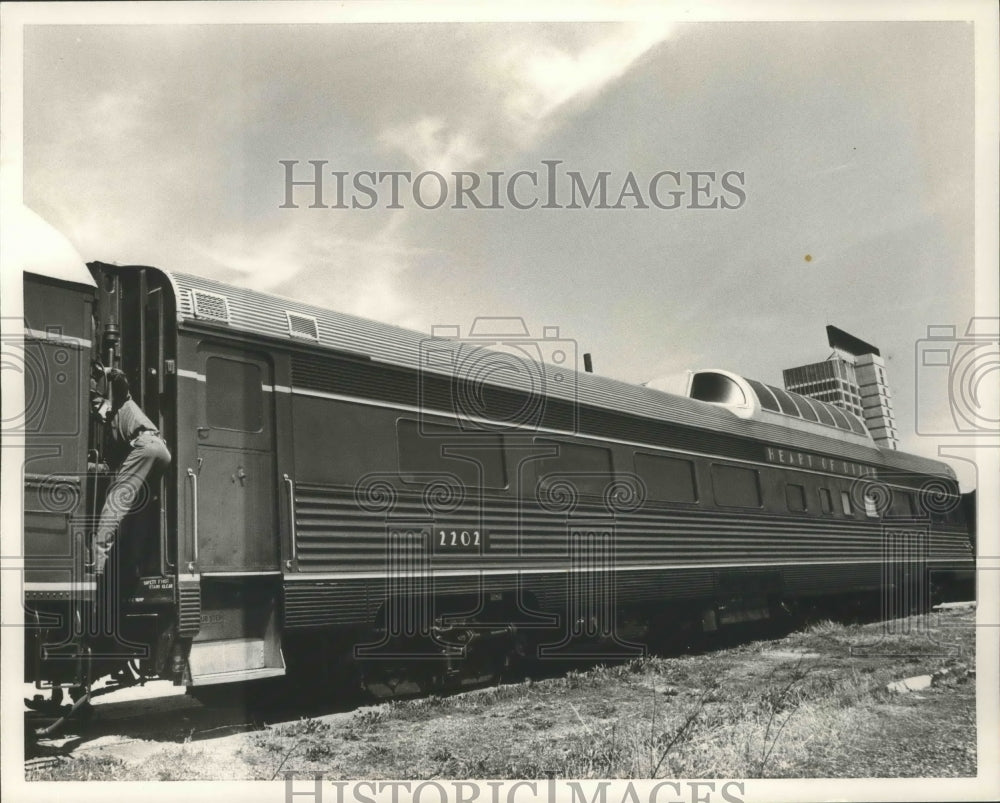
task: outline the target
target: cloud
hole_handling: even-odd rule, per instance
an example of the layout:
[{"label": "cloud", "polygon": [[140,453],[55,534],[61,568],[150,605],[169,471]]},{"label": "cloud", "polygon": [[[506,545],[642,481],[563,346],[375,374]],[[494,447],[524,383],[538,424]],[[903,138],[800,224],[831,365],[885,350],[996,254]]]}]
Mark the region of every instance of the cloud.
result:
[{"label": "cloud", "polygon": [[505,98],[504,109],[518,139],[523,142],[529,142],[556,120],[557,112],[564,112],[571,103],[590,100],[609,84],[625,75],[640,57],[669,36],[672,28],[668,23],[645,22],[623,25],[612,33],[573,52],[568,48],[546,43],[518,43],[504,53],[501,60],[501,69],[508,75],[512,85]]},{"label": "cloud", "polygon": [[410,261],[425,250],[405,246],[397,237],[398,226],[393,222],[368,236],[355,236],[330,232],[328,220],[319,225],[296,221],[270,232],[255,232],[250,235],[220,234],[206,244],[191,244],[192,250],[214,263],[215,269],[208,270],[202,265],[200,272],[219,276],[219,267],[236,275],[224,279],[255,290],[290,296],[321,306],[392,323],[406,323],[410,318],[411,306],[399,290],[399,276],[409,267]]},{"label": "cloud", "polygon": [[251,239],[242,234],[220,233],[207,244],[192,243],[193,250],[220,266],[240,274],[242,284],[248,288],[260,291],[269,291],[293,279],[311,260],[310,251],[316,251],[318,243],[302,239],[299,226],[292,225],[268,234],[259,233]]},{"label": "cloud", "polygon": [[383,144],[401,151],[423,170],[432,170],[444,174],[464,168],[480,159],[483,155],[482,148],[470,132],[455,131],[449,132],[445,120],[441,117],[421,116],[414,121],[391,127],[382,132],[379,138]]},{"label": "cloud", "polygon": [[97,134],[105,148],[117,147],[135,140],[139,136],[145,134],[149,114],[148,87],[138,86],[121,91],[109,90],[100,92],[91,102],[81,105],[79,109],[80,115],[72,126],[66,128],[67,135],[79,143],[87,143]]},{"label": "cloud", "polygon": [[563,26],[520,28],[517,41],[490,39],[482,43],[479,68],[469,71],[469,82],[462,96],[450,98],[447,110],[433,115],[423,115],[386,127],[378,137],[382,144],[406,154],[419,168],[441,172],[470,168],[475,163],[500,150],[526,151],[532,147],[546,134],[586,107],[603,89],[626,74],[642,56],[673,33],[670,24],[654,22],[573,29],[584,41],[571,44],[555,41],[567,33]]}]

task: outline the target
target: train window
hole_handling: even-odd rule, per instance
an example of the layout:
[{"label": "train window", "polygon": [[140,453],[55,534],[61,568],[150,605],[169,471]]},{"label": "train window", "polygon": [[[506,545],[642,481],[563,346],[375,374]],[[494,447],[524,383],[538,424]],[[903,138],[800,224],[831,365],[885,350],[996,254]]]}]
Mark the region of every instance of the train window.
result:
[{"label": "train window", "polygon": [[712,464],[713,491],[717,504],[725,506],[758,508],[762,505],[758,471],[734,466]]},{"label": "train window", "polygon": [[558,454],[536,461],[538,479],[544,481],[564,480],[571,483],[578,493],[589,495],[602,495],[611,483],[613,476],[610,450],[603,447],[543,439],[536,439],[535,444],[558,447]]},{"label": "train window", "polygon": [[879,511],[876,497],[872,491],[866,489],[863,494],[863,498],[866,516],[873,518],[879,518]]},{"label": "train window", "polygon": [[692,503],[697,502],[697,495],[693,463],[689,460],[637,452],[634,457],[635,473],[642,479],[646,486],[648,498],[655,501],[663,501]]},{"label": "train window", "polygon": [[792,397],[784,389],[773,387],[769,388],[778,402],[782,413],[797,417],[799,414]]},{"label": "train window", "polygon": [[817,412],[820,422],[832,426],[836,426],[836,422],[830,412],[830,408],[825,404],[816,399],[816,404],[812,405],[814,410]]},{"label": "train window", "polygon": [[829,514],[833,513],[833,499],[830,490],[826,488],[820,488],[819,491],[822,513]]},{"label": "train window", "polygon": [[828,410],[834,419],[835,420],[835,424],[839,429],[850,430],[851,426],[847,417],[841,410],[836,407],[831,405]]},{"label": "train window", "polygon": [[399,469],[405,480],[413,482],[430,482],[443,479],[441,475],[455,475],[465,488],[482,487],[500,489],[508,487],[502,436],[494,433],[466,432],[455,426],[399,418],[397,422],[397,436]]},{"label": "train window", "polygon": [[786,503],[789,511],[794,512],[805,512],[807,509],[805,489],[802,485],[794,484],[786,484]]},{"label": "train window", "polygon": [[936,523],[960,524],[965,522],[958,498],[954,497],[947,497],[946,501],[940,505],[932,503],[930,505],[921,498],[920,510],[923,515],[929,515],[932,521]]},{"label": "train window", "polygon": [[850,495],[847,491],[842,491],[840,492],[842,508],[844,515],[853,516],[853,510]]},{"label": "train window", "polygon": [[819,418],[810,404],[808,404],[806,399],[798,394],[786,391],[796,405],[798,409],[800,417],[809,421],[818,422]]},{"label": "train window", "polygon": [[910,492],[897,489],[893,489],[891,497],[890,513],[895,516],[910,517],[914,516],[916,511],[913,496]]},{"label": "train window", "polygon": [[208,424],[211,428],[251,432],[260,432],[263,425],[263,396],[261,370],[258,365],[224,357],[212,356],[206,360],[206,401]]},{"label": "train window", "polygon": [[780,407],[777,400],[768,387],[757,381],[748,379],[747,381],[756,393],[761,404],[764,409],[776,412],[780,412]]}]

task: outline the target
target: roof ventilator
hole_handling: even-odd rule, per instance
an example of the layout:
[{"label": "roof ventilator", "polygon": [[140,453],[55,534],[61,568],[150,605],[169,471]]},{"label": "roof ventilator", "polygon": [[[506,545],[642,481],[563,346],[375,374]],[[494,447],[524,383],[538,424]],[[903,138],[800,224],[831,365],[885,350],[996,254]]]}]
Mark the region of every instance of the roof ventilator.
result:
[{"label": "roof ventilator", "polygon": [[229,323],[229,314],[228,299],[222,295],[201,290],[193,290],[193,310],[196,318],[214,320]]},{"label": "roof ventilator", "polygon": [[314,340],[319,341],[318,323],[316,318],[289,311],[286,311],[287,322],[290,336]]}]

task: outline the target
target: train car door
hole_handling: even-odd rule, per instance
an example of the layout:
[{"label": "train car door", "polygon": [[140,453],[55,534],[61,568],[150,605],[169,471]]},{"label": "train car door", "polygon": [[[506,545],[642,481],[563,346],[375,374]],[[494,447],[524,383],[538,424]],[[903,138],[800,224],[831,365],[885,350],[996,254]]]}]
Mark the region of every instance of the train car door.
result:
[{"label": "train car door", "polygon": [[204,343],[199,348],[200,372],[205,378],[197,429],[198,517],[198,568],[201,573],[224,572],[260,572],[277,570],[279,563],[279,543],[276,516],[274,449],[273,367],[265,354]]}]

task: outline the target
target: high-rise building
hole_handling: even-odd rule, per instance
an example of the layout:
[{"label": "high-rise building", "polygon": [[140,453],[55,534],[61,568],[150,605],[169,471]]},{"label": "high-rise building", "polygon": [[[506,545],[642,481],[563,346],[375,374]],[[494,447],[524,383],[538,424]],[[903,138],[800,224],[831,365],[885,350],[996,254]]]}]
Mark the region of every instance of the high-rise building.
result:
[{"label": "high-rise building", "polygon": [[783,370],[784,389],[815,399],[833,404],[858,416],[863,418],[862,401],[854,364],[833,353],[826,361]]},{"label": "high-rise building", "polygon": [[861,397],[864,423],[878,444],[898,449],[898,432],[896,428],[891,392],[886,379],[885,363],[877,352],[858,356],[855,362],[855,370]]},{"label": "high-rise building", "polygon": [[882,447],[898,449],[898,434],[895,423],[891,392],[886,379],[885,364],[877,348],[833,326],[827,326],[828,343],[834,350],[825,361],[783,370],[783,380],[786,389],[822,401],[831,403],[860,417],[875,441]]}]

